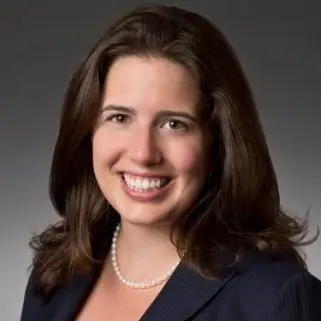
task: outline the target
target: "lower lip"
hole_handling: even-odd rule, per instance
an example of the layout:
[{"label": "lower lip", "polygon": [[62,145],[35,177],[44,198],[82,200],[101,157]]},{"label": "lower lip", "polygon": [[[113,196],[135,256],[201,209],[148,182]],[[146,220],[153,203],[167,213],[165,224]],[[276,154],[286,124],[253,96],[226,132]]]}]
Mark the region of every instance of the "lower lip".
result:
[{"label": "lower lip", "polygon": [[164,194],[166,191],[168,187],[169,183],[168,183],[163,187],[159,189],[151,191],[145,191],[141,192],[130,189],[124,181],[122,175],[118,175],[121,182],[121,184],[127,194],[132,198],[137,201],[143,202],[147,202],[155,200]]}]

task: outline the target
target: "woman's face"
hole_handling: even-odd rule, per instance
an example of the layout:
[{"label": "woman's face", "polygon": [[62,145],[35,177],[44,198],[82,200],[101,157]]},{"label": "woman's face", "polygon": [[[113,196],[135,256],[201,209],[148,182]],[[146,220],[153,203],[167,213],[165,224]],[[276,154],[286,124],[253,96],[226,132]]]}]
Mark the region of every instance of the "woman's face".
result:
[{"label": "woman's face", "polygon": [[132,57],[118,59],[111,67],[106,79],[98,124],[93,136],[93,163],[96,180],[107,200],[120,215],[123,220],[132,224],[149,225],[171,223],[190,208],[199,194],[207,173],[207,150],[204,127],[199,117],[199,93],[197,83],[184,67],[164,59]]}]

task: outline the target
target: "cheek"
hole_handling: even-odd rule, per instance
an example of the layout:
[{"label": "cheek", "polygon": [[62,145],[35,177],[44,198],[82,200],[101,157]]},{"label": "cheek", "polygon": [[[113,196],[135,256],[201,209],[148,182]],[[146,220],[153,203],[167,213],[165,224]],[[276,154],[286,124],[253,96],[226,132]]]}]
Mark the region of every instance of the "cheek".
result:
[{"label": "cheek", "polygon": [[180,146],[176,146],[176,148],[170,155],[170,161],[177,171],[182,174],[188,175],[192,174],[205,172],[205,168],[204,155],[203,149],[201,148],[201,144],[192,143],[190,144],[184,144]]},{"label": "cheek", "polygon": [[119,149],[118,144],[113,144],[109,134],[108,136],[106,132],[102,127],[101,129],[97,129],[97,130],[94,134],[92,140],[92,144],[93,162],[96,167],[104,165],[110,165],[116,160],[119,153]]}]

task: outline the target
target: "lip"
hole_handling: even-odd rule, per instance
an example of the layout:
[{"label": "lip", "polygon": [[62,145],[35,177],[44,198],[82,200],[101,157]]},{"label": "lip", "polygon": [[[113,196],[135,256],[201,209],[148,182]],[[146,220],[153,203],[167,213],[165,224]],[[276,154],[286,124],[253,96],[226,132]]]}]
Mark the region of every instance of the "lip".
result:
[{"label": "lip", "polygon": [[170,179],[171,178],[167,175],[165,175],[154,173],[139,173],[124,171],[118,173],[121,175],[122,175],[126,174],[133,177],[142,178],[150,178],[148,179],[155,178],[155,179],[162,178],[166,178]]},{"label": "lip", "polygon": [[[159,189],[151,191],[146,192],[148,191],[141,192],[130,189],[124,181],[123,176],[123,174],[119,174],[118,177],[120,181],[120,183],[126,194],[131,198],[136,201],[143,202],[149,202],[158,200],[163,197],[164,197],[168,190],[168,189],[172,182],[170,181],[163,187]],[[158,176],[154,174],[152,175],[148,174],[143,175],[139,174],[140,175],[130,173],[128,172],[124,172],[127,174],[132,175],[138,177],[147,177],[152,178],[169,177],[167,176]]]}]

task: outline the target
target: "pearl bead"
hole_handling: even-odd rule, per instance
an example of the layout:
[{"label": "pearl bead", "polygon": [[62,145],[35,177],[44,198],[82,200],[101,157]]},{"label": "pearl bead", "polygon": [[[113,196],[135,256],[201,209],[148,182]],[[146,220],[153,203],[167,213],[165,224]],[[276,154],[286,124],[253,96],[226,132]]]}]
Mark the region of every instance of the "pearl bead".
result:
[{"label": "pearl bead", "polygon": [[124,278],[124,277],[121,273],[120,269],[117,262],[117,248],[116,250],[118,236],[120,228],[120,224],[118,224],[115,230],[113,235],[111,249],[112,247],[111,253],[112,265],[115,273],[119,281],[123,284],[131,288],[138,289],[146,289],[150,288],[155,287],[163,283],[169,279],[175,270],[179,263],[179,262],[174,265],[163,277],[154,279],[150,282],[132,282]]}]

